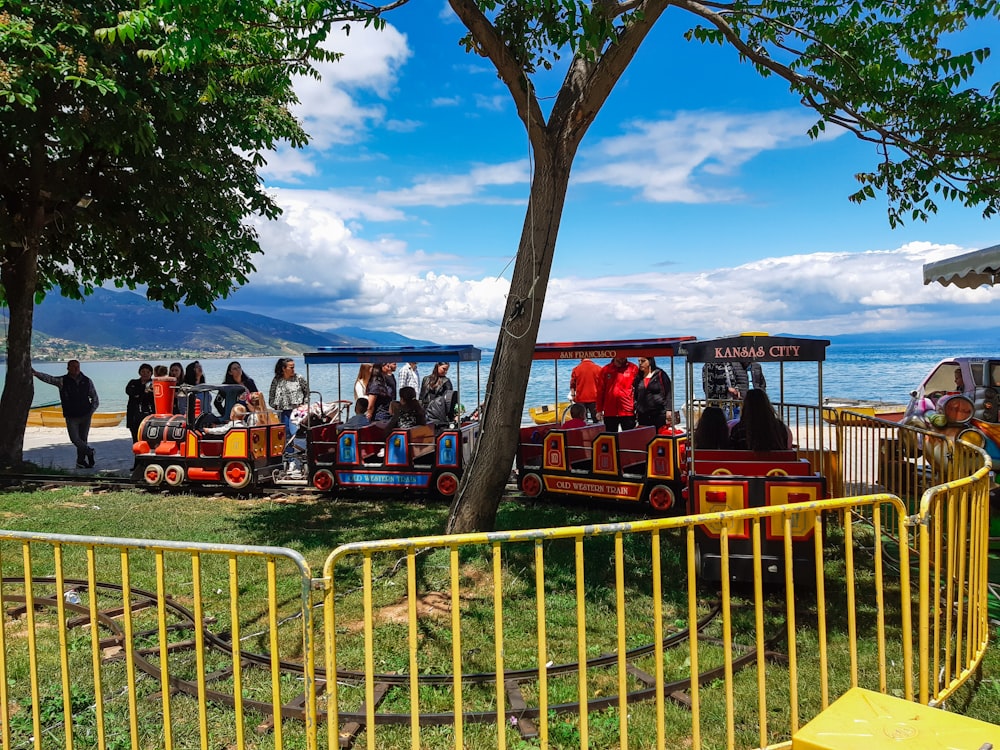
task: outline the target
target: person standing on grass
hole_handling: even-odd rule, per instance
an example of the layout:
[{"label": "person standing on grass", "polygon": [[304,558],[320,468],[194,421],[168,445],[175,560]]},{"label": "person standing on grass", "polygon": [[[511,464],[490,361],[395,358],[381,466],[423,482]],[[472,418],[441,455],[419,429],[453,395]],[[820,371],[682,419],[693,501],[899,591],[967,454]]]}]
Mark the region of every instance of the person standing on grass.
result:
[{"label": "person standing on grass", "polygon": [[67,362],[67,375],[55,376],[32,369],[34,377],[59,389],[62,410],[70,441],[77,449],[76,468],[93,468],[95,464],[94,450],[88,443],[89,432],[93,413],[97,411],[100,402],[92,380],[83,374],[78,360],[74,359]]}]

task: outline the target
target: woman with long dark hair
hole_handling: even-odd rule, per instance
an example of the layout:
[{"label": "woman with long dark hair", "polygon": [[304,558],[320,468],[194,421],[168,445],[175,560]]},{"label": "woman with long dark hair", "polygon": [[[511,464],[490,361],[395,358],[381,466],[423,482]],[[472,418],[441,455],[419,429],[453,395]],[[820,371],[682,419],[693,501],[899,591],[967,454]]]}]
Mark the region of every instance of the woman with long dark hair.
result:
[{"label": "woman with long dark hair", "polygon": [[282,357],[277,360],[275,367],[275,374],[269,389],[268,402],[272,409],[278,412],[281,420],[286,428],[286,434],[289,438],[294,434],[291,419],[292,412],[299,406],[306,403],[309,397],[308,385],[304,378],[296,373],[293,359]]},{"label": "woman with long dark hair", "polygon": [[368,403],[366,414],[370,422],[379,421],[388,421],[390,417],[390,404],[393,400],[393,389],[388,378],[390,371],[388,363],[374,363],[371,368],[370,376],[366,388],[366,396]]},{"label": "woman with long dark hair", "polygon": [[692,439],[695,449],[725,449],[729,447],[730,439],[730,431],[725,413],[720,406],[707,406],[703,410],[693,433]]},{"label": "woman with long dark hair", "polygon": [[737,449],[759,451],[785,450],[791,448],[791,435],[787,427],[777,416],[765,391],[753,389],[747,393],[743,403],[739,420],[730,430],[730,448]]},{"label": "woman with long dark hair", "polygon": [[[229,363],[223,380],[223,384],[229,384],[242,385],[246,390],[239,398],[240,401],[246,402],[250,394],[258,391],[255,381],[243,371],[241,364],[237,360]],[[216,396],[214,400],[214,404],[216,409],[224,419],[228,419],[229,415],[225,413],[226,398],[225,393],[220,391]]]},{"label": "woman with long dark hair", "polygon": [[659,429],[666,425],[667,408],[671,403],[672,392],[670,379],[663,371],[658,368],[654,357],[644,357],[640,356],[637,361],[639,370],[633,385],[633,397],[638,425],[651,425]]},{"label": "woman with long dark hair", "polygon": [[419,400],[424,409],[426,417],[428,423],[437,425],[446,424],[451,421],[454,415],[450,413],[452,397],[454,390],[452,383],[447,376],[450,365],[446,362],[437,362],[432,370],[431,374],[422,378]]},{"label": "woman with long dark hair", "polygon": [[184,414],[186,410],[186,396],[182,398],[177,387],[183,383],[185,371],[183,364],[179,362],[175,362],[170,364],[168,372],[168,376],[174,379],[173,390],[174,403],[173,410],[174,414]]},{"label": "woman with long dark hair", "polygon": [[[192,362],[186,367],[183,381],[185,385],[200,385],[206,382],[201,364],[197,360]],[[196,394],[196,399],[199,404],[198,410],[199,414],[206,414],[211,412],[211,397],[208,391]]]}]

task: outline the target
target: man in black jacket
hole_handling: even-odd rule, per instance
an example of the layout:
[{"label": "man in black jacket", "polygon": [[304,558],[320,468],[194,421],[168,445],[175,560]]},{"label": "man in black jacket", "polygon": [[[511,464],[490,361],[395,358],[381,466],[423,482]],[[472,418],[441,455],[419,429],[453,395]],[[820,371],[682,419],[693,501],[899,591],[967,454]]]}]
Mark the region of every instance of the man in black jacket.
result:
[{"label": "man in black jacket", "polygon": [[70,440],[77,449],[76,468],[92,468],[94,464],[94,450],[87,442],[93,413],[98,410],[99,400],[93,382],[81,372],[79,361],[74,359],[67,362],[67,374],[63,376],[54,376],[32,369],[33,376],[59,389],[62,410]]}]

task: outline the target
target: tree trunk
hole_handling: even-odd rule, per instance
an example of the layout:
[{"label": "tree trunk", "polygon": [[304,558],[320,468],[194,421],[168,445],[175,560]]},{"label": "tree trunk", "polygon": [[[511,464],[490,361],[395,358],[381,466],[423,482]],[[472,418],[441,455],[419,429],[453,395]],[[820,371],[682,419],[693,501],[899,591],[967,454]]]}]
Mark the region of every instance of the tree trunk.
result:
[{"label": "tree trunk", "polygon": [[9,310],[6,375],[2,396],[0,396],[0,467],[16,467],[22,463],[23,443],[26,422],[33,396],[33,382],[31,358],[31,342],[33,326],[34,296],[37,280],[37,271],[39,239],[37,233],[25,237],[20,245],[8,245],[6,255],[0,263],[0,281],[3,285]]},{"label": "tree trunk", "polygon": [[512,468],[517,447],[527,385],[571,169],[572,156],[554,148],[547,153],[535,152],[535,172],[504,317],[486,387],[479,439],[450,510],[447,534],[494,530],[499,503]]}]

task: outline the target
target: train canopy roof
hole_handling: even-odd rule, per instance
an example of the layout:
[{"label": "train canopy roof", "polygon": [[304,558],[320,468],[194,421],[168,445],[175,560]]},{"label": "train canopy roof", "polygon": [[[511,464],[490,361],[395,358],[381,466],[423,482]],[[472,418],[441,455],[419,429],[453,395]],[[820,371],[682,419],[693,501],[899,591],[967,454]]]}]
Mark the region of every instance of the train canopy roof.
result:
[{"label": "train canopy roof", "polygon": [[344,346],[322,347],[313,352],[303,353],[306,365],[319,364],[414,362],[423,363],[446,362],[477,362],[481,360],[481,350],[471,345],[428,345],[426,346],[378,346],[358,347]]},{"label": "train canopy roof", "polygon": [[976,288],[983,285],[994,285],[1000,282],[1000,244],[987,248],[923,265],[923,276],[925,285],[937,282],[945,286],[952,284],[961,288]]},{"label": "train canopy roof", "polygon": [[694,335],[664,338],[579,342],[541,343],[536,345],[533,356],[533,360],[559,360],[610,359],[620,355],[625,356],[639,354],[656,357],[671,357],[679,355],[683,344],[694,341]]},{"label": "train canopy roof", "polygon": [[821,362],[825,360],[826,347],[830,344],[829,340],[774,336],[763,333],[747,333],[736,336],[685,343],[682,352],[689,362],[696,363],[723,362],[738,360],[748,360],[760,362]]}]

